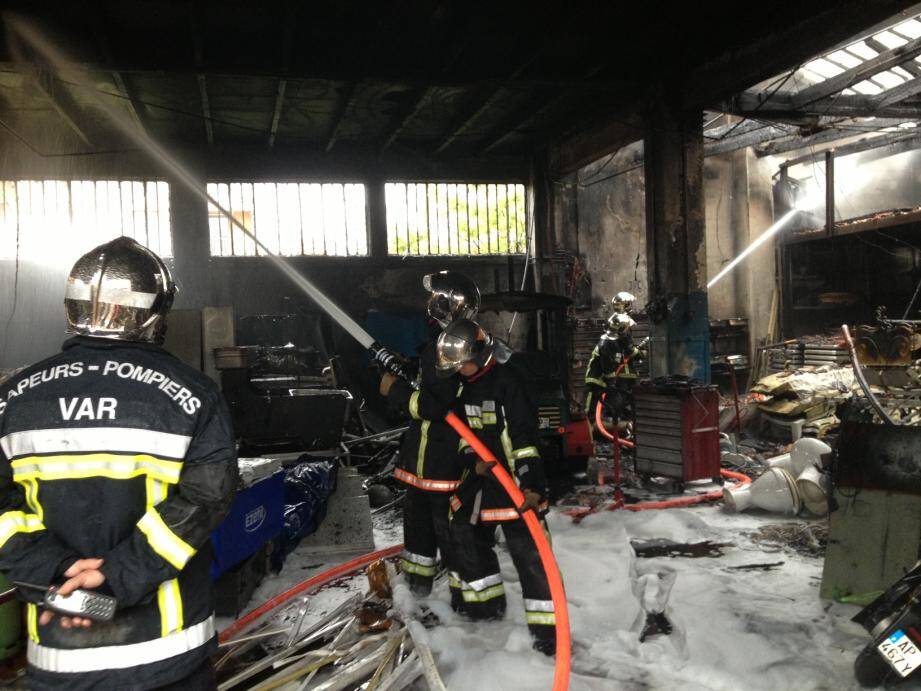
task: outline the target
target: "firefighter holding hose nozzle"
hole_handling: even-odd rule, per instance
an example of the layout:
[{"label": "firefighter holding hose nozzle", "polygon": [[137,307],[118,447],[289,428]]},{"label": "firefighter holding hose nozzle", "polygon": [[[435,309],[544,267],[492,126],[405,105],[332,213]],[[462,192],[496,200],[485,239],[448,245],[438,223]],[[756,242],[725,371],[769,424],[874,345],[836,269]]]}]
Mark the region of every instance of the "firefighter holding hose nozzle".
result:
[{"label": "firefighter holding hose nozzle", "polygon": [[480,305],[480,291],[469,277],[454,271],[443,271],[424,276],[422,285],[430,294],[427,310],[434,333],[420,351],[419,389],[389,373],[383,375],[380,390],[391,408],[411,418],[409,429],[403,436],[395,478],[408,486],[403,508],[404,550],[401,556],[401,568],[413,593],[423,597],[430,595],[438,566],[439,552],[442,565],[448,569],[452,606],[458,611],[465,607],[452,559],[449,526],[449,498],[459,484],[461,470],[456,461],[457,434],[444,421],[445,415],[451,410],[459,383],[458,376],[444,378],[436,376],[435,337],[454,320],[475,317]]},{"label": "firefighter holding hose nozzle", "polygon": [[615,420],[624,419],[630,406],[632,389],[637,379],[637,374],[631,364],[642,357],[642,350],[633,343],[632,330],[636,323],[630,314],[636,299],[632,294],[623,291],[615,295],[611,302],[613,311],[607,322],[607,327],[593,351],[586,371],[585,380],[587,389],[586,412],[590,420],[594,419],[596,406],[604,393],[605,405]]},{"label": "firefighter holding hose nozzle", "polygon": [[500,525],[522,586],[528,626],[537,650],[552,656],[556,645],[556,621],[550,588],[537,548],[520,512],[530,509],[543,513],[547,510],[547,483],[538,448],[538,418],[535,402],[528,397],[526,383],[516,369],[506,365],[512,353],[505,344],[491,336],[476,323],[466,319],[452,322],[439,337],[436,348],[438,373],[443,377],[461,376],[462,386],[458,387],[456,413],[516,479],[525,497],[523,506],[515,507],[504,490],[492,476],[488,464],[479,459],[464,438],[458,444],[460,463],[464,469],[462,482],[451,498],[452,515],[450,523],[455,560],[467,613],[471,618],[481,620],[501,618],[506,610],[505,590],[495,549],[496,529]]}]

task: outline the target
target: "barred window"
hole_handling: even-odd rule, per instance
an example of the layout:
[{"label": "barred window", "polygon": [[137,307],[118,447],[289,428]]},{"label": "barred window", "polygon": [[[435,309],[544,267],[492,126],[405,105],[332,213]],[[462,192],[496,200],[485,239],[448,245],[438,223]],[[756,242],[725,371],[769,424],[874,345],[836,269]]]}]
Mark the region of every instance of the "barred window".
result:
[{"label": "barred window", "polygon": [[120,236],[132,237],[162,257],[171,257],[173,251],[171,239],[169,185],[162,181],[64,180],[0,180],[0,259],[48,257],[50,253],[63,257],[76,257],[97,245]]},{"label": "barred window", "polygon": [[[284,256],[367,256],[368,250],[365,185],[361,184],[297,183],[262,183],[233,182],[207,184],[207,193],[259,240],[270,252]],[[213,205],[209,203],[209,220],[211,255],[216,257],[259,256],[266,254],[255,241],[233,224]]]},{"label": "barred window", "polygon": [[526,192],[523,184],[481,183],[401,183],[385,184],[388,254],[402,256],[429,256],[433,255],[472,256],[522,254],[527,250]]}]

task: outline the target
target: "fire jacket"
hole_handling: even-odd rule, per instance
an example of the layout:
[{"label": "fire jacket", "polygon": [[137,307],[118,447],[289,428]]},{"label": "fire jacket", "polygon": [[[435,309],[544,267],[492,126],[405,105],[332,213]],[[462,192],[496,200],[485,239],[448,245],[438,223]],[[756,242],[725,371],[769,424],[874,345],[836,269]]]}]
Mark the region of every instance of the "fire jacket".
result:
[{"label": "fire jacket", "polygon": [[[465,381],[459,389],[455,410],[457,414],[516,479],[521,488],[531,490],[546,498],[547,490],[546,477],[538,446],[538,413],[536,403],[527,396],[527,385],[518,369],[508,364],[493,363]],[[466,468],[464,479],[451,501],[453,511],[473,520],[499,522],[519,519],[518,511],[502,487],[492,476],[482,477],[474,473],[477,456],[462,437],[457,447]],[[546,511],[547,505],[544,501],[539,509]]]},{"label": "fire jacket", "polygon": [[443,419],[453,406],[459,381],[457,376],[444,379],[436,376],[435,367],[435,344],[434,340],[425,346],[421,354],[419,381],[420,386],[417,391],[405,381],[399,380],[394,383],[388,395],[388,405],[411,418],[409,428],[403,436],[398,464],[393,476],[406,484],[428,492],[451,493],[458,485],[462,469],[457,460],[457,434]]},{"label": "fire jacket", "polygon": [[[587,414],[593,415],[595,405],[599,396],[608,387],[619,382],[632,383],[637,379],[637,374],[631,367],[631,361],[638,357],[642,352],[635,346],[631,335],[627,334],[613,338],[603,335],[593,350],[586,370],[585,379],[588,393],[586,402]],[[622,370],[618,371],[623,363]]]},{"label": "fire jacket", "polygon": [[220,393],[209,379],[154,345],[79,337],[66,341],[62,352],[17,374],[0,387],[0,568],[10,580],[45,585],[64,582],[63,572],[78,558],[102,558],[105,581],[99,591],[117,597],[116,617],[111,622],[94,622],[90,628],[62,629],[59,616],[44,626],[38,625],[39,606],[27,604],[28,657],[31,689],[94,688],[147,689],[165,685],[193,673],[216,647],[210,574],[210,534],[228,512],[238,478],[231,421]]}]

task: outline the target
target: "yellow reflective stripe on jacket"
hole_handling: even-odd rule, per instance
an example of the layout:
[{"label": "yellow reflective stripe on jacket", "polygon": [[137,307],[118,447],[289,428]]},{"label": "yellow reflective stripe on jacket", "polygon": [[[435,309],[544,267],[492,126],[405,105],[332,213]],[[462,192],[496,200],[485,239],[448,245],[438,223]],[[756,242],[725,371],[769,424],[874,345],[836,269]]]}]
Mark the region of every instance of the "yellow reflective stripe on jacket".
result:
[{"label": "yellow reflective stripe on jacket", "polygon": [[535,457],[539,458],[539,450],[534,446],[529,446],[515,449],[511,452],[511,457],[516,460],[527,458]]},{"label": "yellow reflective stripe on jacket", "polygon": [[36,479],[28,479],[21,482],[24,488],[26,502],[31,511],[38,516],[41,521],[44,517],[43,512],[43,508],[38,500],[38,484]]},{"label": "yellow reflective stripe on jacket", "polygon": [[459,452],[470,446],[468,442],[463,438],[461,437],[459,440],[458,446],[458,450]]},{"label": "yellow reflective stripe on jacket", "polygon": [[183,629],[183,604],[178,579],[171,579],[160,584],[157,595],[161,621],[161,635],[165,636]]},{"label": "yellow reflective stripe on jacket", "polygon": [[427,420],[422,422],[420,429],[420,437],[417,460],[416,473],[419,477],[423,477],[425,457],[428,442],[429,430],[431,423]]},{"label": "yellow reflective stripe on jacket", "polygon": [[152,549],[165,560],[176,568],[181,570],[197,551],[175,534],[166,524],[155,508],[151,507],[137,523],[138,528],[144,533]]},{"label": "yellow reflective stripe on jacket", "polygon": [[35,643],[39,643],[38,628],[38,616],[37,605],[31,603],[27,603],[27,633],[30,640]]},{"label": "yellow reflective stripe on jacket", "polygon": [[419,413],[419,400],[421,392],[420,391],[416,391],[411,394],[409,401],[409,411],[412,418],[417,421],[422,419]]},{"label": "yellow reflective stripe on jacket", "polygon": [[18,533],[29,533],[44,530],[45,527],[38,515],[21,511],[9,511],[0,515],[0,550],[11,537]]},{"label": "yellow reflective stripe on jacket", "polygon": [[607,383],[603,380],[598,378],[592,377],[585,377],[585,384],[593,384],[602,387],[606,387]]},{"label": "yellow reflective stripe on jacket", "polygon": [[147,510],[159,504],[167,498],[169,485],[158,479],[148,476],[145,481],[147,504]]},{"label": "yellow reflective stripe on jacket", "polygon": [[81,455],[31,456],[18,459],[11,463],[14,481],[21,482],[30,479],[46,481],[100,477],[115,479],[128,479],[144,475],[156,478],[164,482],[175,484],[179,481],[183,462],[167,460],[144,454],[134,455],[122,455],[107,453]]}]

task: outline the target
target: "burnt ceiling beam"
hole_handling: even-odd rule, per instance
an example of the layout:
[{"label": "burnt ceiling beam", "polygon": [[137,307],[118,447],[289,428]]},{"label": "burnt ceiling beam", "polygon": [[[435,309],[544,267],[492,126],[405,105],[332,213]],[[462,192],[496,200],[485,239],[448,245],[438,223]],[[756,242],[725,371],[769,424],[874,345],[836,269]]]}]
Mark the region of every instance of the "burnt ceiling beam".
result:
[{"label": "burnt ceiling beam", "polygon": [[921,38],[917,38],[901,46],[887,50],[868,60],[840,74],[808,87],[794,94],[792,98],[794,106],[801,107],[829,97],[879,73],[892,68],[913,59],[921,54]]},{"label": "burnt ceiling beam", "polygon": [[[355,71],[332,71],[300,72],[295,76],[277,69],[237,64],[214,64],[205,60],[200,63],[185,64],[175,67],[140,64],[121,61],[83,61],[76,64],[85,71],[109,73],[116,71],[128,76],[135,75],[152,78],[161,77],[166,74],[172,76],[187,77],[202,73],[210,77],[236,77],[278,79],[288,78],[289,83],[309,81],[332,81],[337,82],[360,81],[367,84],[394,85],[409,88],[427,87],[448,89],[482,87],[529,90],[534,89],[561,89],[572,88],[604,94],[624,87],[624,80],[610,79],[596,79],[584,81],[574,78],[553,77],[505,78],[462,76],[451,74],[428,76],[398,75],[394,76],[366,74]],[[0,69],[14,70],[15,62],[0,59]]]},{"label": "burnt ceiling beam", "polygon": [[829,129],[807,136],[790,136],[785,139],[776,139],[757,148],[755,153],[760,157],[771,155],[777,155],[809,147],[821,145],[857,136],[864,133],[858,130]]},{"label": "burnt ceiling beam", "polygon": [[395,125],[385,137],[378,153],[384,153],[397,139],[404,131],[408,125],[418,114],[431,97],[433,90],[431,87],[424,87],[419,89],[415,92],[414,96],[410,98],[408,107],[403,110],[403,114],[398,117]]},{"label": "burnt ceiling beam", "polygon": [[[878,136],[866,138],[833,148],[836,158],[858,153],[875,150],[891,145],[898,145],[899,152],[915,149],[921,146],[921,134],[915,133],[897,132],[899,133],[886,133]],[[826,150],[818,152],[812,152],[783,162],[780,167],[785,168],[794,166],[799,164],[816,162],[824,159]]]},{"label": "burnt ceiling beam", "polygon": [[[485,113],[492,109],[503,92],[503,86],[497,86],[489,89],[484,98],[477,100],[474,105],[448,133],[433,153],[438,155],[449,147],[461,136]],[[513,81],[529,67],[533,64],[538,57],[538,53],[533,53],[514,70],[508,81]]]},{"label": "burnt ceiling beam", "polygon": [[58,88],[52,73],[38,66],[30,66],[27,70],[32,82],[36,88],[67,125],[86,145],[93,147],[94,143],[85,125],[81,124],[83,117],[78,106],[66,91]]},{"label": "burnt ceiling beam", "polygon": [[338,139],[343,124],[352,106],[357,90],[358,85],[355,82],[346,87],[341,96],[338,108],[333,117],[331,127],[326,139],[325,151],[330,153]]},{"label": "burnt ceiling beam", "polygon": [[[131,117],[139,131],[146,134],[148,129],[142,116],[144,106],[130,87],[124,75],[116,69],[110,72],[117,91],[124,101]],[[103,27],[101,18],[95,17],[92,28],[97,44],[105,62],[111,65],[115,63],[106,31]]]},{"label": "burnt ceiling beam", "polygon": [[921,76],[916,76],[915,78],[907,81],[895,87],[886,90],[874,98],[875,102],[881,109],[901,102],[911,97],[921,93]]},{"label": "burnt ceiling beam", "polygon": [[[511,126],[497,129],[496,133],[488,139],[480,150],[480,155],[486,154],[499,146],[513,136],[524,132],[542,117],[574,98],[578,93],[578,89],[573,88],[558,91],[556,95],[549,98],[545,94],[541,94],[536,101],[531,103],[526,109],[523,118],[518,119]],[[603,70],[607,65],[600,65],[593,68],[586,73],[584,79],[588,80]]]},{"label": "burnt ceiling beam", "polygon": [[840,95],[803,106],[797,105],[789,95],[775,95],[765,100],[760,93],[743,92],[724,105],[726,111],[737,115],[767,119],[812,115],[817,116],[862,117],[881,117],[911,119],[921,117],[921,111],[918,107],[896,103],[882,105],[882,98],[887,92],[876,96],[854,95]]},{"label": "burnt ceiling beam", "polygon": [[[864,0],[843,0],[825,9],[804,16],[792,16],[783,29],[767,33],[691,71],[684,83],[684,103],[686,107],[707,107],[764,80],[802,64],[821,52],[851,38],[868,27],[883,21],[905,9],[905,2],[900,0],[881,0],[869,3]],[[809,8],[808,4],[802,6],[804,15]]]},{"label": "burnt ceiling beam", "polygon": [[284,76],[278,80],[267,144],[269,148],[273,148],[277,137],[278,129],[282,116],[288,82],[286,76],[290,70],[291,51],[294,32],[297,20],[297,5],[289,0],[285,5],[282,40],[281,54],[282,72]]},{"label": "burnt ceiling beam", "polygon": [[287,80],[282,79],[278,82],[276,95],[270,127],[268,142],[268,147],[272,148],[275,142],[283,108],[287,86]]},{"label": "burnt ceiling beam", "polygon": [[191,29],[194,52],[194,60],[196,68],[196,79],[198,88],[202,115],[207,143],[209,147],[214,145],[214,137],[211,110],[205,72],[202,68],[204,55],[204,42],[201,28],[202,24],[200,14],[202,10],[196,1],[191,4]]}]

